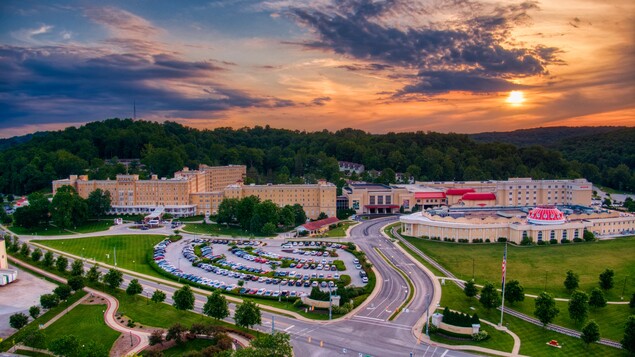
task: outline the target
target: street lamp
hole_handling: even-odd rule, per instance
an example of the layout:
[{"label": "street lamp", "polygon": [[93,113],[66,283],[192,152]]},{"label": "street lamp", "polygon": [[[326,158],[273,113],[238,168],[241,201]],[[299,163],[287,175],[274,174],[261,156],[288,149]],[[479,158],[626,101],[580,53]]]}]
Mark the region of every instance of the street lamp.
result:
[{"label": "street lamp", "polygon": [[627,275],[624,280],[623,288],[622,291],[621,296],[621,300],[625,299],[624,298],[624,293],[627,280],[627,279],[629,276]]}]

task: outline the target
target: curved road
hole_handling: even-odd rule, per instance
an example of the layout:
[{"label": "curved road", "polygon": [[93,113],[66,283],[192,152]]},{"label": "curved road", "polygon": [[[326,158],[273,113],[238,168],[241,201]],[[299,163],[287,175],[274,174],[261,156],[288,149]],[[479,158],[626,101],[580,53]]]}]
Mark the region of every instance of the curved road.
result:
[{"label": "curved road", "polygon": [[[341,319],[331,321],[307,321],[263,311],[263,323],[258,329],[265,331],[271,331],[272,320],[275,320],[275,329],[290,334],[296,356],[332,356],[336,355],[349,356],[470,356],[470,354],[423,343],[419,344],[420,328],[434,292],[433,283],[423,270],[381,234],[381,227],[396,220],[396,216],[365,221],[351,229],[351,240],[364,252],[379,274],[375,291],[361,308]],[[387,321],[393,313],[406,299],[408,291],[408,285],[400,274],[396,271],[374,250],[377,249],[395,265],[408,275],[415,287],[415,297],[393,321]],[[156,289],[163,290],[168,295],[167,303],[171,303],[171,297],[176,288],[124,273],[124,288],[131,279],[138,279],[144,288],[144,294],[151,294]],[[207,296],[196,293],[195,311],[200,313]],[[124,227],[117,227],[110,230],[106,234],[130,234],[130,231],[124,232]],[[63,238],[79,238],[89,236],[105,235],[104,231],[91,234],[66,236]],[[22,241],[37,238],[32,236],[20,236]],[[59,239],[62,237],[48,237],[38,236],[37,239]],[[92,263],[86,262],[86,268],[90,267]],[[235,308],[234,304],[230,304],[231,311]]]}]

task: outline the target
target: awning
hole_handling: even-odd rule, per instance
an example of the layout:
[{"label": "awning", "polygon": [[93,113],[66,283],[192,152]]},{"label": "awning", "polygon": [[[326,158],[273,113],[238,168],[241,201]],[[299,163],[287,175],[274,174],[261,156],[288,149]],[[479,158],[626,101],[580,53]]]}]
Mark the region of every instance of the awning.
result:
[{"label": "awning", "polygon": [[395,209],[399,208],[399,205],[365,205],[365,207],[371,209],[384,208]]}]

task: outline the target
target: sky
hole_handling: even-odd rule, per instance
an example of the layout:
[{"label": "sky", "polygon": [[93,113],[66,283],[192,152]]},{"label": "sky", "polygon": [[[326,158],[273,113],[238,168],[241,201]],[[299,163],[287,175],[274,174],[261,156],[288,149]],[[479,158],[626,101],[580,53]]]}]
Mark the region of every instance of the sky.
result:
[{"label": "sky", "polygon": [[0,2],[0,138],[47,130],[56,130],[98,120],[133,117],[133,107],[137,118],[162,122],[168,120],[199,128],[262,126],[312,131],[351,127],[374,133],[410,131],[429,131],[469,133],[549,126],[620,125],[635,126],[635,0],[482,1],[478,0],[269,0],[167,1],[153,0],[99,1],[58,1],[4,0]]}]

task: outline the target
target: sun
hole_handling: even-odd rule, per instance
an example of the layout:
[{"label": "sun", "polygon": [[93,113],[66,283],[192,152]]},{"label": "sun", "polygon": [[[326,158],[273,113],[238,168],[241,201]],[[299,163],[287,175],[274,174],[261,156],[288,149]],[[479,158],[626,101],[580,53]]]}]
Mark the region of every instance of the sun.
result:
[{"label": "sun", "polygon": [[523,102],[524,104],[525,100],[524,93],[521,91],[511,91],[508,96],[506,100],[506,104],[507,102],[513,106],[520,106]]}]

